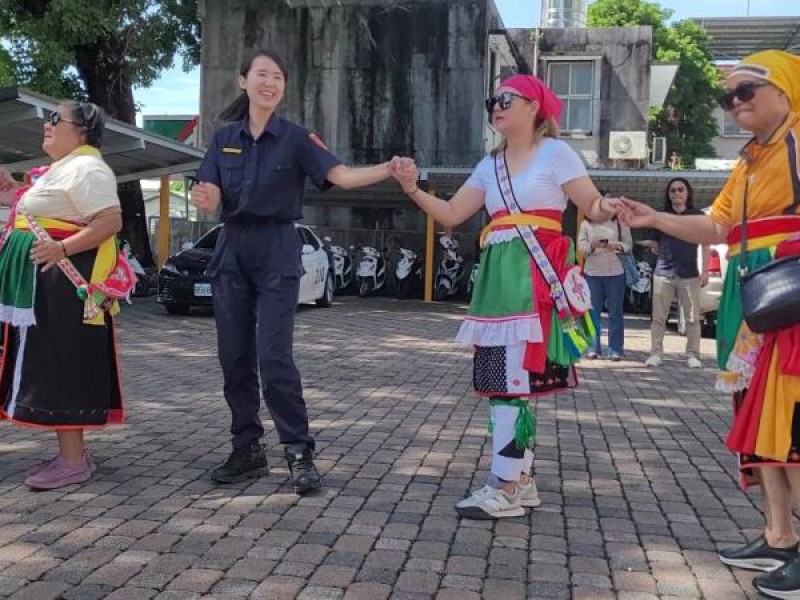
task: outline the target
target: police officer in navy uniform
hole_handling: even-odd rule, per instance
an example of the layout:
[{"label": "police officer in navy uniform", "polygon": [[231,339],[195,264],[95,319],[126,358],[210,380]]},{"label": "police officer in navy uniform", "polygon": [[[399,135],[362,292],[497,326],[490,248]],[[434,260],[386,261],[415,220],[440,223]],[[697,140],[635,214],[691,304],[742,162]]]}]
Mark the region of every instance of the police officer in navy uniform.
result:
[{"label": "police officer in navy uniform", "polygon": [[293,222],[301,219],[305,180],[309,178],[321,191],[333,184],[348,189],[374,184],[390,177],[397,160],[370,167],[350,168],[341,164],[313,133],[275,113],[282,99],[288,75],[284,62],[272,51],[259,50],[243,65],[238,80],[243,95],[220,116],[231,123],[216,131],[200,167],[192,193],[192,203],[209,213],[221,206],[222,230],[207,270],[211,278],[218,339],[218,351],[224,378],[224,394],[232,414],[233,451],[226,462],[211,472],[213,481],[231,484],[268,473],[267,459],[260,441],[264,431],[258,412],[260,407],[259,374],[265,402],[275,424],[291,472],[295,493],[304,494],[320,488],[322,481],[313,461],[314,449],[298,371],[293,360],[293,329],[302,268],[301,247]]}]

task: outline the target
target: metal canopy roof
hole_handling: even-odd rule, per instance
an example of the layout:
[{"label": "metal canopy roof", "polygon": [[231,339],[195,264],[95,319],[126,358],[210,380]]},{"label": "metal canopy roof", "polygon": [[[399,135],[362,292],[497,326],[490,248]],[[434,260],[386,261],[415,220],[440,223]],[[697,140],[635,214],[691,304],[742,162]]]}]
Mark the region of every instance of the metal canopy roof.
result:
[{"label": "metal canopy roof", "polygon": [[[106,124],[102,152],[105,160],[116,175],[118,183],[122,183],[169,174],[193,171],[198,167],[204,153],[200,150],[152,133],[123,122],[108,118]],[[12,172],[25,171],[33,167],[49,163],[51,159],[41,150],[43,120],[59,105],[57,100],[22,89],[11,87],[0,88],[0,165]]]},{"label": "metal canopy roof", "polygon": [[772,49],[788,50],[800,55],[800,16],[788,16],[786,17],[739,17],[697,18],[693,19],[707,31],[711,39],[709,48],[715,60],[738,60],[749,54],[763,50]]}]

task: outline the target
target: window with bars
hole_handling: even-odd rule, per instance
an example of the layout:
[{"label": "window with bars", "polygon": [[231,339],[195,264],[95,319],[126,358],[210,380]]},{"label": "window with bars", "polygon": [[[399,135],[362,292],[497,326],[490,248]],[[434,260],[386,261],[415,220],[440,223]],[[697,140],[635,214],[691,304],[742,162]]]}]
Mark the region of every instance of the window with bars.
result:
[{"label": "window with bars", "polygon": [[564,131],[577,131],[591,134],[594,127],[594,91],[595,65],[594,61],[550,61],[547,67],[547,81],[549,86],[553,91],[564,103],[564,108],[559,126]]}]

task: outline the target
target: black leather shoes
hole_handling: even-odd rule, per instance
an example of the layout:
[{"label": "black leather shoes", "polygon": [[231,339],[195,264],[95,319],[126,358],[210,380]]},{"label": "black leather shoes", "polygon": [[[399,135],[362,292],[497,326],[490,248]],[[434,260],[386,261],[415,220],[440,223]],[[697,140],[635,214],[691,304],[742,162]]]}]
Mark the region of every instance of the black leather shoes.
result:
[{"label": "black leather shoes", "polygon": [[719,553],[719,558],[721,562],[729,566],[745,569],[764,571],[771,571],[780,567],[798,557],[798,544],[785,548],[776,548],[769,546],[763,535],[748,543],[741,546],[723,549]]},{"label": "black leather shoes", "polygon": [[290,445],[285,448],[284,452],[291,474],[294,492],[300,495],[304,495],[320,489],[322,485],[321,477],[314,464],[313,459],[313,450],[309,447],[305,445]]},{"label": "black leather shoes", "polygon": [[753,583],[757,590],[763,594],[772,598],[777,598],[783,600],[796,600],[800,599],[800,556],[795,552],[795,558],[777,569],[773,571],[758,576],[754,578]]},{"label": "black leather shoes", "polygon": [[269,473],[268,465],[264,449],[257,441],[243,449],[234,449],[225,463],[211,471],[211,479],[218,483],[237,483],[248,479],[261,477]]}]

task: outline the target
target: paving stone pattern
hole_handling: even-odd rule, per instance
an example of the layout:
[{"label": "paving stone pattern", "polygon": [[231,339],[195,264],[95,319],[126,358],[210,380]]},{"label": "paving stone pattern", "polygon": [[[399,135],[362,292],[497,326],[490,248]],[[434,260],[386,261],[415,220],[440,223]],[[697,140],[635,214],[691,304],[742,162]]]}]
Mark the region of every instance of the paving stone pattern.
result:
[{"label": "paving stone pattern", "polygon": [[280,599],[410,600],[535,599],[648,600],[682,598],[729,600],[754,597],[750,574],[721,566],[715,550],[757,534],[762,521],[755,500],[738,490],[734,458],[722,447],[731,413],[728,398],[713,392],[713,341],[703,340],[705,369],[690,371],[681,357],[683,338],[668,336],[669,360],[657,371],[642,366],[649,339],[645,318],[629,319],[626,360],[583,362],[580,389],[538,402],[539,433],[534,470],[544,504],[524,517],[499,522],[459,521],[452,505],[484,481],[489,463],[485,404],[470,391],[471,353],[452,342],[464,306],[383,299],[342,298],[332,309],[300,309],[297,321],[296,349],[319,449],[317,464],[326,477],[323,493],[300,499],[287,486],[288,472],[270,422],[266,441],[272,472],[268,477],[240,485],[214,486],[206,473],[229,453],[229,414],[222,395],[213,321],[209,313],[168,318],[150,297],[126,308],[121,318],[121,349],[129,415],[126,426],[87,433],[98,471],[92,481],[53,492],[30,493],[22,483],[25,471],[56,451],[53,434],[4,424],[0,441],[0,598],[85,600]]}]

